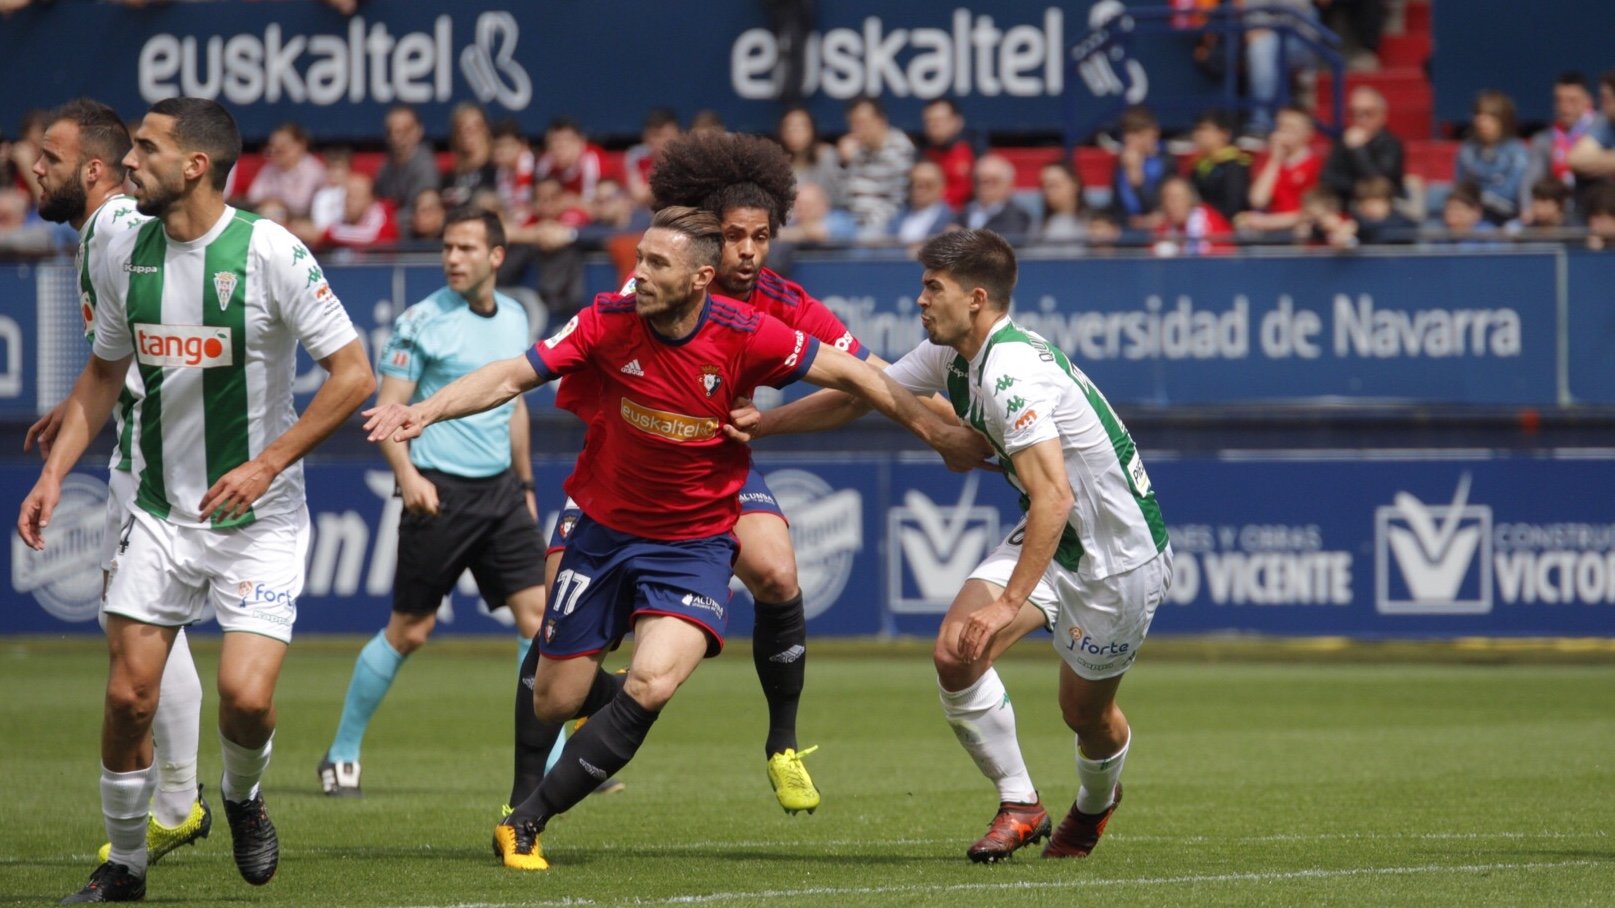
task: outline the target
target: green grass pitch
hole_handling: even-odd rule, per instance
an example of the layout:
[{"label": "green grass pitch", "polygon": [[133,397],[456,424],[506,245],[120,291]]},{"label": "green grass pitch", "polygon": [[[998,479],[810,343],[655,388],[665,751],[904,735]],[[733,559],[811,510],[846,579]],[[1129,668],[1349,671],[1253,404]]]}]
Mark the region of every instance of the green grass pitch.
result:
[{"label": "green grass pitch", "polygon": [[[147,900],[168,905],[426,906],[607,905],[853,905],[857,906],[1198,905],[1615,905],[1615,661],[1607,654],[1566,662],[1318,658],[1224,660],[1219,644],[1152,643],[1121,689],[1136,741],[1126,768],[1127,799],[1092,858],[1044,862],[1031,852],[999,867],[971,866],[963,853],[994,813],[995,797],[941,720],[926,646],[815,642],[800,727],[825,802],[815,816],[786,817],[772,798],[763,768],[764,705],[744,646],[704,665],[673,703],[624,774],[626,793],[585,801],[544,834],[552,871],[525,875],[496,865],[488,841],[509,784],[511,644],[484,640],[436,642],[406,665],[365,740],[363,800],[326,800],[313,770],[334,728],[359,640],[298,640],[287,661],[278,696],[280,723],[265,793],[283,845],[279,876],[259,890],[236,876],[215,785],[219,769],[212,686],[217,644],[201,637],[196,644],[207,688],[200,772],[217,809],[212,838],[153,867]],[[103,836],[96,792],[98,727],[106,659],[100,641],[0,640],[0,904],[49,904],[83,884]],[[1000,666],[1017,708],[1023,751],[1056,819],[1076,792],[1071,740],[1055,705],[1056,660],[1045,639],[1022,645]]]}]

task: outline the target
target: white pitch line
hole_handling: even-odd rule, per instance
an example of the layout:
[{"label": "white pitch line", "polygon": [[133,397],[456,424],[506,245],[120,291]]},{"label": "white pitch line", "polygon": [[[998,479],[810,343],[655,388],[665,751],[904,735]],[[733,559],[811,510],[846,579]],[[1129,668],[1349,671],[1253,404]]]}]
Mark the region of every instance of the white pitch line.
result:
[{"label": "white pitch line", "polygon": [[1108,891],[1127,886],[1160,886],[1215,883],[1278,882],[1298,880],[1409,875],[1431,873],[1486,873],[1517,870],[1543,870],[1603,866],[1599,861],[1578,860],[1574,861],[1441,865],[1437,864],[1395,867],[1301,870],[1297,871],[1183,875],[1169,877],[1040,881],[852,887],[811,887],[799,889],[723,892],[660,898],[635,898],[605,901],[577,898],[544,901],[459,903],[443,906],[415,906],[419,908],[508,908],[519,905],[535,908],[572,908],[595,905],[686,905],[758,900],[800,899],[809,897],[939,893],[979,890],[1000,892],[1009,889],[1032,890],[1105,887]]}]

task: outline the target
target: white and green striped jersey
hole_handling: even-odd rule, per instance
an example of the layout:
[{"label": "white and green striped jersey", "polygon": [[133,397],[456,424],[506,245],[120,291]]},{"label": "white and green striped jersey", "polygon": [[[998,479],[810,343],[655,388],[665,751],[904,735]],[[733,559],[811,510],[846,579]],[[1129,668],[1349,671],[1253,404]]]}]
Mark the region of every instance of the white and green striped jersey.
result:
[{"label": "white and green striped jersey", "polygon": [[197,509],[205,493],[223,475],[260,453],[296,421],[292,392],[298,342],[319,361],[357,338],[351,322],[309,251],[280,225],[228,207],[218,222],[194,242],[171,241],[159,220],[150,221],[114,242],[106,265],[120,270],[96,312],[94,354],[111,361],[132,355],[145,393],[133,410],[133,468],[138,479],[135,504],[154,515],[183,526],[226,528],[303,507],[305,497],[301,462],[281,473],[249,512],[231,521],[206,521]]},{"label": "white and green striped jersey", "polygon": [[1055,559],[1061,565],[1095,581],[1144,565],[1168,545],[1168,535],[1155,494],[1135,446],[1125,426],[1093,383],[1058,349],[1033,332],[1021,328],[1006,316],[995,323],[986,343],[969,362],[952,348],[924,342],[889,368],[887,375],[916,394],[946,393],[960,418],[988,438],[996,451],[1007,478],[1022,494],[1023,511],[1028,502],[1010,456],[1044,440],[1059,438],[1074,501]]},{"label": "white and green striped jersey", "polygon": [[[111,275],[104,266],[109,256],[107,250],[120,235],[136,231],[148,218],[137,211],[135,200],[129,196],[120,194],[109,198],[87,218],[80,230],[80,241],[76,255],[76,269],[79,279],[81,313],[84,319],[86,339],[93,344],[95,311],[102,294],[98,287],[108,286]],[[108,467],[113,470],[127,471],[131,469],[131,428],[129,417],[135,403],[142,394],[138,371],[131,366],[114,412],[118,440]]]}]

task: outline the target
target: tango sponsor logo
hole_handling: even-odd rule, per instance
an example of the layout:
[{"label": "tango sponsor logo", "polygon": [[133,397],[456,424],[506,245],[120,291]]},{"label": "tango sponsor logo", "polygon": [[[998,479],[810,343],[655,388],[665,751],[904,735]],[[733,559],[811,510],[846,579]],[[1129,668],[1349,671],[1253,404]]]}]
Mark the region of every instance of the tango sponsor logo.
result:
[{"label": "tango sponsor logo", "polygon": [[133,326],[137,360],[143,365],[161,367],[195,367],[199,368],[228,367],[233,365],[232,332],[229,327],[137,324]]},{"label": "tango sponsor logo", "polygon": [[647,407],[623,396],[620,400],[620,417],[640,431],[678,443],[710,440],[716,436],[719,424],[717,419],[684,415]]}]

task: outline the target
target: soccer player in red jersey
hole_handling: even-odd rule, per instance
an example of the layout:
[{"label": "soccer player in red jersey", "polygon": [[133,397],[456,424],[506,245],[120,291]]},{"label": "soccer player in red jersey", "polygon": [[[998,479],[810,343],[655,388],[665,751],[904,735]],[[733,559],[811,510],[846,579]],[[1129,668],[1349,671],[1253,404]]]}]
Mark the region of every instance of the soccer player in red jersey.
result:
[{"label": "soccer player in red jersey", "polygon": [[[795,195],[795,179],[789,156],[774,141],[756,136],[703,132],[681,137],[668,143],[651,174],[650,187],[658,206],[680,205],[703,209],[720,218],[724,240],[721,260],[712,283],[716,292],[773,316],[790,326],[882,368],[887,364],[862,345],[832,311],[803,288],[766,267],[772,237],[789,214]],[[768,776],[780,804],[788,813],[816,810],[821,798],[803,763],[796,732],[796,718],[805,680],[807,639],[803,597],[786,520],[761,472],[752,468],[740,493],[740,516],[734,530],[741,547],[735,570],[754,600],[753,660],[769,708],[769,726],[765,742]],[[533,664],[524,665],[517,691],[515,774],[509,804],[525,799],[541,780],[556,733],[537,727],[526,704]],[[599,384],[589,373],[568,377],[557,389],[557,404],[587,421],[600,396]],[[578,512],[569,500],[552,534],[547,565],[551,588]],[[939,402],[937,411],[952,422],[951,410]],[[586,469],[587,448],[578,463]]]},{"label": "soccer player in red jersey", "polygon": [[[800,378],[851,393],[910,429],[934,447],[975,448],[971,430],[946,423],[875,369],[771,317],[708,293],[723,248],[720,221],[708,212],[677,205],[660,211],[639,244],[633,296],[606,294],[524,357],[490,363],[410,407],[394,404],[368,410],[370,438],[406,441],[434,422],[485,410],[563,374],[594,374],[601,394],[591,413],[582,467],[565,485],[582,512],[573,530],[539,640],[532,703],[540,720],[552,726],[587,713],[593,719],[569,740],[557,765],[494,832],[504,865],[525,870],[547,870],[538,839],[549,820],[577,803],[634,756],[663,707],[701,662],[721,650],[729,596],[727,583],[736,548],[737,494],[745,482],[750,453],[720,430],[736,401],[761,383],[779,386]],[[621,689],[599,670],[600,660],[631,630],[637,643]]]}]

